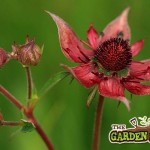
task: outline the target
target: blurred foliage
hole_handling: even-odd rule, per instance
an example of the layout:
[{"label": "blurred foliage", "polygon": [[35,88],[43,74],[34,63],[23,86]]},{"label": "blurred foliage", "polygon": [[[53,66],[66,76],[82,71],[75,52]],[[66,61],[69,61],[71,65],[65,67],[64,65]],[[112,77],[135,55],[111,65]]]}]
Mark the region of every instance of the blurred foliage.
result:
[{"label": "blurred foliage", "polygon": [[[48,10],[60,16],[72,26],[81,39],[86,40],[86,32],[91,22],[99,32],[113,19],[120,14],[122,10],[130,5],[131,9],[129,16],[129,22],[132,33],[131,43],[144,38],[145,43],[143,50],[135,59],[140,60],[150,58],[150,33],[150,22],[149,18],[150,14],[150,1],[146,0],[95,0],[91,1],[83,0],[29,0],[0,0],[0,46],[6,50],[11,52],[11,46],[15,40],[18,44],[24,43],[27,33],[31,38],[35,38],[38,45],[44,44],[44,52],[40,64],[36,67],[32,67],[33,78],[38,90],[40,90],[48,78],[52,75],[62,70],[59,65],[61,62],[70,66],[76,66],[64,57],[60,49],[56,25],[48,15],[43,10]],[[98,95],[88,110],[86,106],[86,100],[90,91],[81,86],[76,80],[70,85],[70,79],[68,78],[63,81],[51,90],[39,103],[36,108],[35,113],[42,126],[53,142],[55,146],[56,150],[91,150],[91,145],[95,107],[97,103]],[[150,144],[111,144],[108,140],[108,134],[111,129],[111,124],[116,123],[127,124],[130,128],[129,119],[135,116],[135,117],[150,116],[149,106],[150,106],[149,96],[139,97],[134,95],[131,100],[129,92],[125,94],[131,101],[131,112],[128,112],[122,103],[117,109],[117,101],[106,99],[104,108],[101,139],[101,150],[110,149],[120,150],[127,149],[139,150],[148,148]],[[1,127],[0,130],[0,149],[23,150],[42,150],[47,149],[35,131],[26,134],[20,133],[14,134],[19,128]],[[0,83],[18,98],[22,103],[26,103],[26,85],[25,72],[21,65],[12,60],[4,68],[0,70]],[[3,114],[5,120],[19,121],[22,117],[21,113],[0,94],[0,110]]]}]

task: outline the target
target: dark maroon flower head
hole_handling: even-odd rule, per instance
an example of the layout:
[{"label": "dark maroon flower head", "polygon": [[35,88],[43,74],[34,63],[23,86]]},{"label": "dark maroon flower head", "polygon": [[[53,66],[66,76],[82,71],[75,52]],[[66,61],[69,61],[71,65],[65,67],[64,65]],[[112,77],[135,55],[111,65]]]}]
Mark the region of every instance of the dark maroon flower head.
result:
[{"label": "dark maroon flower head", "polygon": [[[150,85],[144,85],[143,82],[150,80],[150,60],[136,61],[133,60],[133,57],[137,55],[141,50],[145,41],[141,40],[131,45],[130,42],[130,29],[128,25],[127,16],[128,18],[129,7],[122,12],[120,16],[119,16],[109,24],[106,27],[103,31],[99,36],[97,32],[91,24],[87,33],[88,43],[81,41],[67,23],[59,17],[54,14],[48,12],[55,22],[58,28],[59,38],[60,44],[62,51],[67,58],[72,61],[80,64],[79,66],[72,68],[65,66],[76,79],[84,86],[88,88],[93,86],[98,85],[98,91],[102,96],[107,97],[118,100],[124,103],[130,111],[129,103],[124,94],[125,89],[126,89],[133,94],[138,95],[145,95],[150,94]],[[87,45],[91,50],[88,49],[83,46],[83,43]]]},{"label": "dark maroon flower head", "polygon": [[95,54],[95,58],[96,58],[98,63],[100,63],[101,67],[104,68],[109,71],[119,71],[128,67],[130,64],[132,60],[132,58],[131,49],[127,40],[123,40],[122,38],[112,38],[104,42],[96,49]]},{"label": "dark maroon flower head", "polygon": [[0,48],[0,68],[3,67],[6,62],[7,62],[8,58],[7,53],[3,50],[5,49]]}]

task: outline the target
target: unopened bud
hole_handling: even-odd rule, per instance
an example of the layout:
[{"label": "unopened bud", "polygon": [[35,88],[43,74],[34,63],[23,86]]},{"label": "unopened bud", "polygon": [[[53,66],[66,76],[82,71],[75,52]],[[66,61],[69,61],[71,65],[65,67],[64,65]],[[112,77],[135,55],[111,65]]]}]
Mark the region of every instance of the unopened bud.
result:
[{"label": "unopened bud", "polygon": [[7,61],[7,59],[8,57],[5,51],[3,50],[5,49],[0,48],[0,69]]},{"label": "unopened bud", "polygon": [[27,36],[26,44],[22,45],[20,48],[19,60],[20,60],[23,65],[27,66],[32,65],[34,66],[38,64],[40,60],[41,56],[41,54],[39,46],[36,44],[35,44],[34,40],[32,40],[30,41]]},{"label": "unopened bud", "polygon": [[12,44],[12,51],[10,55],[10,57],[14,59],[18,59],[19,53],[19,48],[16,43],[15,41],[13,46]]}]

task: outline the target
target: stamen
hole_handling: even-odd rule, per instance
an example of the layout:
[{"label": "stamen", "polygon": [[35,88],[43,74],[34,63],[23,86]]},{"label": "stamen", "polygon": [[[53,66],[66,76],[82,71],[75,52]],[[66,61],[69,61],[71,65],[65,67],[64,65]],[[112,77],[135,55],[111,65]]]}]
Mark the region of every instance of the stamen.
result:
[{"label": "stamen", "polygon": [[99,45],[98,49],[95,52],[95,57],[96,57],[98,62],[100,63],[102,67],[108,71],[112,71],[117,72],[122,70],[126,68],[131,64],[132,58],[131,49],[129,44],[125,39],[124,41],[121,37],[123,36],[121,32],[117,34],[120,38],[112,38],[106,41]]},{"label": "stamen", "polygon": [[126,78],[122,78],[120,82],[123,83],[123,82],[127,82],[140,83],[140,81],[135,81],[133,77],[129,76]]},{"label": "stamen", "polygon": [[93,49],[90,44],[89,44],[82,40],[80,40],[80,41],[91,49],[93,50]]},{"label": "stamen", "polygon": [[77,47],[82,55],[88,60],[86,61],[90,61],[90,59],[85,55],[83,51],[82,52],[78,46]]},{"label": "stamen", "polygon": [[122,39],[124,35],[123,36],[123,32],[119,32],[117,35],[118,38],[121,39]]},{"label": "stamen", "polygon": [[103,73],[95,72],[92,71],[91,73],[92,73],[96,76],[100,78],[101,78],[105,75]]},{"label": "stamen", "polygon": [[114,77],[118,77],[118,76],[117,72],[113,72],[112,75]]},{"label": "stamen", "polygon": [[82,59],[80,58],[82,57],[78,57],[79,61],[80,59],[82,63],[88,63]]},{"label": "stamen", "polygon": [[104,37],[102,36],[104,36],[104,32],[100,32],[100,36]]}]

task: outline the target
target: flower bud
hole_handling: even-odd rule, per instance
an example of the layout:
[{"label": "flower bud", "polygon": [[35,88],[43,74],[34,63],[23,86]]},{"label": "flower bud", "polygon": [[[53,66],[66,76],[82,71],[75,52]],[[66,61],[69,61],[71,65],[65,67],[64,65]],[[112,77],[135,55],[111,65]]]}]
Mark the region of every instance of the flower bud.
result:
[{"label": "flower bud", "polygon": [[10,53],[10,57],[14,59],[18,60],[19,52],[19,45],[18,47],[15,41],[13,46],[12,44],[12,52]]},{"label": "flower bud", "polygon": [[17,47],[17,51],[19,51],[18,58],[23,65],[27,66],[32,65],[34,66],[38,64],[40,60],[41,56],[41,52],[39,46],[36,44],[35,44],[34,40],[29,40],[27,36],[26,43],[18,48]]},{"label": "flower bud", "polygon": [[0,69],[7,61],[7,59],[8,57],[5,51],[3,50],[5,49],[0,48]]}]

